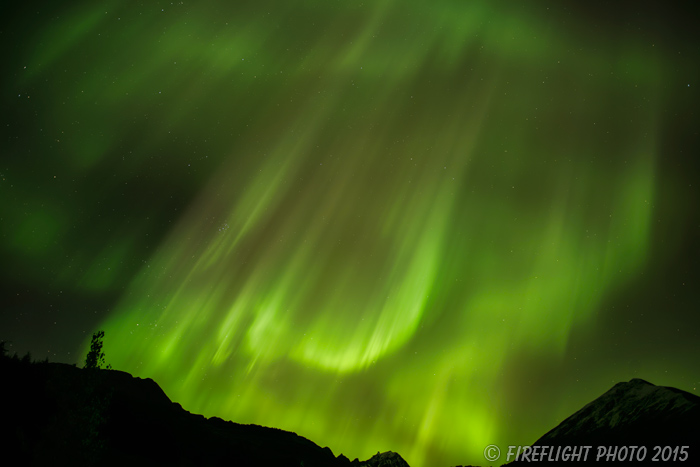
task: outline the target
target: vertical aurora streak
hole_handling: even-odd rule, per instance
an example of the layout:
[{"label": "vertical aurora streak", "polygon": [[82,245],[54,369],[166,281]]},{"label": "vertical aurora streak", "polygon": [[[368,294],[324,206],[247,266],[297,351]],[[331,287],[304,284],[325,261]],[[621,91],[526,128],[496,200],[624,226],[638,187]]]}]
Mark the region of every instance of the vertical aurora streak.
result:
[{"label": "vertical aurora streak", "polygon": [[[52,140],[55,168],[95,195],[94,214],[119,201],[124,215],[93,249],[59,268],[56,282],[89,293],[117,293],[117,304],[97,327],[105,330],[105,347],[113,367],[156,380],[171,398],[191,412],[291,430],[351,457],[367,458],[379,450],[397,450],[413,467],[479,463],[486,444],[527,444],[581,400],[554,396],[541,421],[528,425],[529,412],[512,395],[510,370],[524,358],[555,367],[572,351],[571,334],[593,335],[605,302],[645,272],[651,246],[654,208],[657,199],[661,102],[672,65],[662,48],[633,33],[589,35],[562,20],[572,13],[554,5],[478,1],[402,2],[387,0],[368,4],[309,1],[296,5],[267,2],[126,6],[114,1],[75,7],[36,32],[22,50],[28,67],[14,85],[31,91],[50,79],[50,91],[38,92],[44,109],[34,124]],[[42,261],[54,258],[50,245],[71,242],[71,209],[47,199],[48,207],[27,217],[6,207],[2,213],[18,225],[7,246]],[[151,215],[164,224],[158,247],[146,253],[137,245],[152,230]],[[185,211],[173,209],[172,193],[183,193]],[[114,201],[128,184],[137,184],[129,199]],[[125,267],[123,258],[138,257],[139,267]]]}]

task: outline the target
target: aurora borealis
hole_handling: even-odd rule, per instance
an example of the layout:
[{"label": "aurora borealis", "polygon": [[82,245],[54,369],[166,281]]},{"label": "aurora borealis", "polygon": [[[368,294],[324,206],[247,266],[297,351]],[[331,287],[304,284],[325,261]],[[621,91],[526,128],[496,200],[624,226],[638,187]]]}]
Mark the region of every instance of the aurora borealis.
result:
[{"label": "aurora borealis", "polygon": [[697,7],[664,10],[650,2],[622,3],[482,1],[263,2],[55,2],[14,7],[1,19],[3,117],[0,162],[1,335],[19,352],[80,365],[93,330],[104,329],[107,360],[115,368],[157,381],[170,398],[191,412],[290,430],[352,458],[366,459],[378,451],[398,451],[412,467],[482,464],[486,444],[528,444],[616,382],[636,377],[694,392],[700,384],[700,305],[695,289],[698,283],[698,41],[692,30]]}]

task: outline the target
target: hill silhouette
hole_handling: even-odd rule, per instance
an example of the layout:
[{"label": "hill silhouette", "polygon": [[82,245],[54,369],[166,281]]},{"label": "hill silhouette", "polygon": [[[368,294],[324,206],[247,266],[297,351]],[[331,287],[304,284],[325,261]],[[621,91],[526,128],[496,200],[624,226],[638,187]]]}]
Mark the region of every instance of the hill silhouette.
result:
[{"label": "hill silhouette", "polygon": [[[177,466],[230,465],[256,467],[410,467],[399,454],[391,452],[379,453],[366,461],[350,460],[342,454],[336,457],[332,451],[294,433],[274,428],[240,424],[190,413],[170,400],[154,380],[137,378],[125,372],[114,370],[82,369],[66,364],[45,362],[31,363],[30,356],[10,358],[3,355],[0,361],[0,463],[18,462],[22,465]],[[629,382],[619,383],[566,419],[535,442],[533,446],[547,446],[555,452],[558,446],[592,446],[586,462],[546,461],[547,465],[579,465],[622,464],[596,458],[597,446],[616,447],[646,446],[647,451],[644,461],[634,460],[633,465],[700,465],[700,397],[675,388],[654,385],[641,379],[633,379]],[[686,457],[672,448],[688,446]],[[657,451],[656,446],[660,447],[657,461],[651,462]],[[520,460],[508,465],[524,465],[526,461]],[[660,451],[667,445],[672,451]]]},{"label": "hill silhouette", "polygon": [[[590,446],[587,462],[578,462],[579,465],[624,464],[637,465],[700,465],[700,397],[679,389],[655,385],[639,378],[619,383],[563,421],[536,441],[532,446],[550,446],[554,448],[551,458],[556,459],[556,448],[567,446]],[[558,463],[547,461],[547,465],[571,465],[570,461]],[[523,461],[511,463],[517,465],[531,463]],[[682,446],[687,446],[686,455],[682,454]],[[642,446],[646,447],[646,454],[642,455]],[[598,447],[605,447],[604,451],[598,451]],[[627,462],[618,462],[625,457]],[[634,461],[628,460],[634,454]],[[622,447],[628,448],[623,452]]]},{"label": "hill silhouette", "polygon": [[30,363],[4,357],[0,370],[2,385],[0,394],[2,417],[0,460],[16,462],[20,458],[21,465],[178,466],[230,465],[272,467],[409,467],[397,453],[378,454],[368,461],[350,460],[342,455],[335,457],[330,448],[322,447],[294,433],[273,428],[228,422],[216,417],[208,418],[187,412],[177,403],[172,402],[153,380],[136,378],[126,372],[114,370],[87,370],[60,363]]}]

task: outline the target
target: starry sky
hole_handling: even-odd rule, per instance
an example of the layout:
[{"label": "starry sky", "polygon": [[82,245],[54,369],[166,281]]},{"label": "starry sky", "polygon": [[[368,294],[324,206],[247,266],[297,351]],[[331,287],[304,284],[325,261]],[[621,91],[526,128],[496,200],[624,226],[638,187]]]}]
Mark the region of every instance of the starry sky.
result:
[{"label": "starry sky", "polygon": [[378,451],[397,450],[413,467],[482,464],[485,445],[528,444],[615,383],[635,377],[693,392],[700,386],[699,246],[700,235],[698,109],[700,47],[696,32],[697,5],[640,1],[602,2],[449,0],[130,2],[114,1],[30,2],[5,8],[0,23],[2,121],[0,127],[0,336],[14,353],[82,365],[92,332],[104,329],[106,359],[114,368],[156,380],[172,399],[194,413],[291,430],[348,457],[366,459]]}]

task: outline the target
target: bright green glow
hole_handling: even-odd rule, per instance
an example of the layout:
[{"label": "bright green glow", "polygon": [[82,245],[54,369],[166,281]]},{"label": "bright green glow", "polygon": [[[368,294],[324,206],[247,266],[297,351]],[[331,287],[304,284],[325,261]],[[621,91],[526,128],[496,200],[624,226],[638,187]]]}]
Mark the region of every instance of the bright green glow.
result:
[{"label": "bright green glow", "polygon": [[[556,360],[565,354],[572,329],[591,324],[603,299],[636,274],[645,262],[654,197],[655,113],[653,92],[663,66],[657,58],[646,59],[638,42],[623,43],[613,56],[577,49],[581,37],[544,26],[534,12],[499,12],[487,2],[383,2],[373,6],[333,12],[324,2],[308,2],[302,11],[238,10],[172,6],[165,11],[113,11],[102,21],[97,10],[66,19],[65,28],[75,31],[39,54],[37,60],[56,61],[98,29],[116,46],[126,37],[139,37],[138,43],[88,67],[91,74],[64,87],[83,107],[61,111],[66,122],[81,120],[82,138],[66,139],[66,159],[86,175],[108,159],[110,148],[132,138],[139,141],[142,124],[150,131],[128,171],[150,170],[149,160],[166,143],[178,149],[167,157],[168,164],[196,164],[205,154],[218,164],[191,205],[128,288],[120,304],[102,326],[112,366],[157,380],[171,397],[190,411],[293,430],[348,456],[366,458],[378,450],[398,450],[413,467],[480,463],[484,445],[529,443],[539,432],[525,426],[520,439],[506,438],[510,406],[502,393],[503,369],[523,354]],[[66,274],[91,291],[111,288],[135,239],[115,241],[99,258],[84,259],[81,273]],[[610,115],[630,114],[634,85],[644,87],[652,102],[622,128],[611,128]],[[48,217],[34,216],[21,229],[58,229]],[[90,75],[115,76],[110,88],[104,90]],[[104,119],[81,119],[84,107]],[[121,16],[130,30],[117,29],[115,17]],[[100,125],[114,125],[109,135],[100,135]],[[192,148],[180,133],[196,134]],[[309,18],[289,23],[291,13]]]}]

